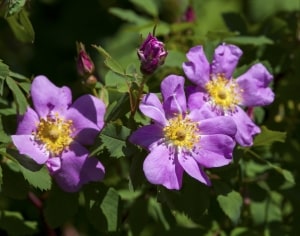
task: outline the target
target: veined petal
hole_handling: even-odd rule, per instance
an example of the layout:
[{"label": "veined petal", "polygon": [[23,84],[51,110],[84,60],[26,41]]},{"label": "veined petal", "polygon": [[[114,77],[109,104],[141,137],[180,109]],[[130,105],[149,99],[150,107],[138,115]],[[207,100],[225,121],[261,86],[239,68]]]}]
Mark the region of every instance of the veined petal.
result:
[{"label": "veined petal", "polygon": [[211,73],[214,74],[224,74],[225,78],[229,79],[231,78],[234,71],[242,54],[242,52],[240,48],[234,45],[227,44],[223,44],[218,46],[215,50],[214,56],[213,60],[211,64]]},{"label": "veined petal", "polygon": [[226,135],[220,134],[217,134],[213,135],[202,136],[201,137],[198,148],[192,154],[196,161],[201,165],[207,168],[218,167],[220,167],[226,165],[230,163],[232,159],[232,154],[235,144],[234,140],[228,136]]},{"label": "veined petal", "polygon": [[104,123],[104,117],[106,109],[105,105],[102,100],[90,95],[84,95],[80,97],[71,105],[70,109],[75,109],[85,117],[98,126],[100,131],[103,127]]},{"label": "veined petal", "polygon": [[158,141],[163,138],[163,127],[160,126],[155,124],[150,124],[152,125],[148,125],[141,127],[132,133],[130,137],[129,136],[129,140],[131,143],[139,145],[149,150],[151,150],[151,146]]},{"label": "veined petal", "polygon": [[145,115],[149,117],[158,123],[162,125],[165,125],[167,122],[161,101],[158,98],[155,94],[151,93],[150,93],[146,95],[145,95],[142,100],[139,107],[142,113]]},{"label": "veined petal", "polygon": [[[183,87],[184,89],[184,77],[175,75],[170,75],[168,76],[162,80],[161,85],[161,91],[163,98],[163,100],[165,100],[169,97],[174,95],[176,93],[178,97],[185,94],[184,93]],[[178,88],[179,87],[181,88],[180,92],[182,93],[180,94],[177,93],[179,92]]]},{"label": "veined petal", "polygon": [[48,115],[50,111],[60,113],[58,114],[63,114],[70,105],[72,101],[72,97],[71,92],[69,88],[64,86],[64,87],[59,88],[49,81],[47,77],[41,75],[36,77],[33,81],[31,87],[31,94],[35,111],[38,113],[40,117],[44,117]]},{"label": "veined petal", "polygon": [[37,114],[34,110],[29,107],[28,106],[27,110],[24,115],[18,117],[18,127],[16,133],[16,135],[31,135],[34,130],[35,132],[38,122],[39,122],[39,118]]},{"label": "veined petal", "polygon": [[163,108],[168,119],[172,117],[176,114],[182,114],[186,113],[187,107],[185,94],[183,89],[184,88],[178,85],[175,89],[174,94],[168,97],[163,103]]},{"label": "veined petal", "polygon": [[237,132],[235,136],[236,141],[242,146],[251,146],[253,143],[253,136],[259,133],[260,133],[260,128],[254,124],[254,123],[243,110],[239,107],[237,107],[237,111],[230,116],[233,118],[237,126]]},{"label": "veined petal", "polygon": [[192,177],[205,184],[206,185],[210,186],[211,184],[210,180],[209,179],[205,173],[202,168],[200,168],[198,164],[194,159],[193,157],[187,154],[180,153],[179,155],[178,153],[178,160],[180,164],[187,173]]},{"label": "veined petal", "polygon": [[33,140],[34,137],[30,134],[27,135],[12,135],[11,137],[14,144],[17,148],[18,149],[20,154],[26,155],[33,159],[36,163],[40,164],[44,164],[48,159],[50,154],[37,143]]},{"label": "veined petal", "polygon": [[51,173],[57,183],[64,191],[69,192],[75,192],[79,190],[85,184],[92,181],[98,181],[104,178],[104,168],[100,162],[96,158],[88,157],[88,150],[86,149],[78,143],[73,143],[70,147],[70,149],[62,154],[61,161],[61,168]]},{"label": "veined petal", "polygon": [[238,82],[239,88],[244,91],[241,93],[243,101],[242,100],[242,105],[249,106],[261,106],[268,105],[273,102],[275,96],[272,90],[268,87],[273,78],[273,77],[262,64],[259,63],[254,65],[245,73],[237,78],[236,82]]},{"label": "veined petal", "polygon": [[196,47],[192,47],[186,55],[189,61],[184,63],[183,64],[182,66],[185,74],[189,79],[191,81],[195,84],[202,88],[205,88],[205,84],[209,81],[210,73],[210,66],[202,46],[194,46]]},{"label": "veined petal", "polygon": [[237,131],[237,129],[236,125],[234,121],[231,117],[227,116],[216,116],[218,117],[208,118],[210,119],[201,120],[199,125],[200,133],[206,135],[218,134],[222,134],[227,135],[233,138],[234,138],[235,135]]},{"label": "veined petal", "polygon": [[143,164],[143,168],[145,175],[149,182],[153,184],[162,185],[169,189],[180,189],[182,184],[183,169],[176,158],[171,154],[168,148],[164,145],[161,145],[154,148],[146,158]]}]

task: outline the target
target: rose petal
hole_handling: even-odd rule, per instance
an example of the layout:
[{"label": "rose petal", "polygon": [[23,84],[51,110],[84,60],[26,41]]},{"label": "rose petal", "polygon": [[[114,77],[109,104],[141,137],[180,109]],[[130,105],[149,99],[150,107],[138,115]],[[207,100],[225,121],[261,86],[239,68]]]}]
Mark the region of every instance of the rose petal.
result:
[{"label": "rose petal", "polygon": [[211,65],[211,72],[214,74],[224,74],[225,77],[229,79],[231,78],[234,71],[242,54],[242,52],[240,48],[234,45],[230,45],[222,44],[215,49],[214,57],[212,62]]},{"label": "rose petal", "polygon": [[253,136],[259,133],[260,133],[260,128],[254,124],[254,123],[243,110],[239,107],[237,107],[237,111],[230,116],[233,118],[237,126],[237,132],[235,136],[236,141],[242,146],[251,146],[253,143]]},{"label": "rose petal", "polygon": [[32,133],[32,132],[36,131],[36,128],[39,121],[39,118],[37,114],[34,110],[29,107],[28,106],[27,110],[24,115],[18,117],[18,127],[16,133],[16,135],[26,135],[24,134],[31,135]]},{"label": "rose petal", "polygon": [[153,145],[153,144],[157,142],[163,138],[163,129],[162,127],[155,124],[151,125],[149,125],[141,127],[137,130],[133,132],[129,138],[129,140],[130,142],[141,146],[149,150],[151,150],[151,148]]},{"label": "rose petal", "polygon": [[210,75],[210,66],[202,46],[196,46],[192,48],[191,48],[187,54],[186,55],[189,61],[184,63],[183,64],[182,66],[185,74],[189,79],[191,81],[203,89],[205,88],[205,84],[209,81]]},{"label": "rose petal", "polygon": [[59,114],[63,114],[72,102],[72,97],[70,89],[67,87],[60,87],[62,88],[57,87],[52,83],[44,76],[37,76],[33,81],[31,87],[31,94],[35,111],[40,115],[38,116],[43,117],[47,116],[50,112],[56,112]]},{"label": "rose petal", "polygon": [[[72,122],[73,133],[72,134],[75,138],[75,140],[84,145],[92,145],[100,131],[100,127],[89,119],[75,107],[71,107],[66,111],[65,118],[67,120],[71,120]],[[93,109],[92,107],[92,113],[93,111],[94,107]]]},{"label": "rose petal", "polygon": [[166,116],[167,120],[168,119],[175,116],[174,115],[187,113],[186,112],[187,108],[186,103],[186,98],[184,92],[183,87],[178,86],[175,90],[173,95],[168,97],[164,102],[163,104],[163,108],[165,112]]},{"label": "rose petal", "polygon": [[184,87],[184,77],[175,75],[168,75],[161,83],[161,93],[163,97],[164,101],[165,100],[169,97],[174,95],[175,91],[179,92],[177,91],[178,87],[180,87],[182,90],[182,94],[184,95],[183,89]]},{"label": "rose petal", "polygon": [[20,154],[26,155],[33,159],[36,163],[41,164],[43,164],[48,160],[49,156],[49,152],[42,148],[42,146],[37,143],[33,140],[34,138],[31,134],[29,135],[12,135],[11,137],[14,144],[17,148]]},{"label": "rose petal", "polygon": [[181,153],[178,156],[178,160],[180,164],[187,173],[192,177],[205,184],[206,185],[210,186],[211,184],[210,180],[209,179],[203,170],[199,167],[198,163],[194,160],[194,158],[189,155]]},{"label": "rose petal", "polygon": [[99,127],[99,130],[101,130],[104,124],[104,117],[106,109],[105,104],[99,99],[93,96],[89,95],[84,95],[80,97],[71,105],[70,109],[75,109],[85,117],[95,124]]},{"label": "rose petal", "polygon": [[177,158],[172,155],[169,150],[165,145],[161,145],[154,148],[146,158],[143,164],[143,168],[145,175],[149,182],[153,184],[162,185],[169,189],[180,189],[182,184],[183,169],[178,162]]},{"label": "rose petal", "polygon": [[237,129],[236,125],[234,121],[231,117],[225,116],[217,116],[219,117],[208,118],[210,119],[201,120],[199,125],[200,133],[205,135],[220,134],[228,135],[229,136],[234,137],[237,131]]},{"label": "rose petal", "polygon": [[142,102],[141,102],[139,107],[143,114],[151,118],[155,121],[162,125],[165,125],[167,122],[164,111],[162,105],[160,101],[156,95],[152,93],[149,93],[143,97]]},{"label": "rose petal", "polygon": [[268,105],[273,102],[275,96],[272,90],[268,87],[273,78],[273,77],[262,64],[255,64],[245,73],[237,78],[236,82],[239,84],[239,88],[243,90],[242,95],[243,100],[241,105],[250,106],[263,106]]},{"label": "rose petal", "polygon": [[232,160],[232,154],[235,144],[234,140],[228,136],[221,134],[217,134],[215,135],[211,135],[203,136],[202,135],[200,140],[199,145],[192,154],[196,161],[202,166],[207,167],[205,168],[220,167],[229,164]]},{"label": "rose petal", "polygon": [[54,172],[52,172],[52,176],[53,176],[57,183],[64,191],[69,192],[75,192],[79,190],[85,184],[92,181],[98,181],[104,178],[104,168],[100,162],[96,158],[88,157],[88,150],[79,144],[74,142],[70,147],[69,151],[63,152],[61,159],[61,168]]}]

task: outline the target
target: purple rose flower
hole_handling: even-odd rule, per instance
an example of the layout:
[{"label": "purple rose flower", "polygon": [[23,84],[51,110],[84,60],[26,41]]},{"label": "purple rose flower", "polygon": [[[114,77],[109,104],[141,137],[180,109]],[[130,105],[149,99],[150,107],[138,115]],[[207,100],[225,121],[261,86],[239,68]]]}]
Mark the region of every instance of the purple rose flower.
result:
[{"label": "purple rose flower", "polygon": [[155,37],[149,33],[148,37],[146,39],[138,50],[137,53],[141,63],[140,70],[141,68],[142,73],[147,74],[152,74],[159,66],[163,64],[168,53],[164,48],[164,44]]},{"label": "purple rose flower", "polygon": [[268,87],[273,78],[272,76],[263,65],[259,63],[254,65],[245,73],[235,79],[232,77],[233,73],[242,54],[241,49],[234,45],[230,45],[222,44],[215,49],[213,60],[210,65],[204,53],[202,46],[196,46],[190,49],[187,54],[188,62],[183,63],[183,69],[186,75],[197,87],[198,92],[192,95],[191,100],[191,106],[194,107],[202,106],[203,101],[207,102],[207,106],[219,115],[231,116],[237,124],[237,132],[235,138],[238,143],[243,146],[251,146],[253,143],[253,136],[260,132],[260,128],[252,121],[240,106],[247,106],[251,107],[268,105],[274,101],[274,92]]},{"label": "purple rose flower", "polygon": [[84,95],[79,98],[72,104],[71,90],[67,87],[60,88],[51,83],[45,76],[38,76],[32,81],[31,94],[35,111],[29,107],[24,115],[20,117],[16,134],[12,136],[13,142],[21,154],[27,155],[37,163],[46,165],[50,173],[62,189],[69,192],[74,192],[79,190],[81,186],[91,181],[100,181],[104,176],[105,169],[100,162],[94,157],[88,157],[89,151],[83,146],[93,144],[95,138],[104,125],[105,104],[102,101],[90,95]]},{"label": "purple rose flower", "polygon": [[143,164],[143,169],[147,180],[153,184],[162,185],[169,189],[180,189],[182,184],[182,177],[184,171],[197,180],[207,185],[211,184],[209,179],[204,170],[204,168],[220,167],[229,164],[232,159],[232,152],[235,145],[233,138],[236,132],[236,126],[233,120],[229,117],[216,116],[210,111],[203,107],[205,109],[196,109],[189,111],[184,91],[184,78],[180,76],[170,75],[163,80],[161,84],[161,90],[163,98],[162,104],[156,94],[150,93],[144,96],[140,105],[140,110],[144,114],[152,119],[154,123],[141,127],[130,135],[129,141],[145,148],[150,151]]}]

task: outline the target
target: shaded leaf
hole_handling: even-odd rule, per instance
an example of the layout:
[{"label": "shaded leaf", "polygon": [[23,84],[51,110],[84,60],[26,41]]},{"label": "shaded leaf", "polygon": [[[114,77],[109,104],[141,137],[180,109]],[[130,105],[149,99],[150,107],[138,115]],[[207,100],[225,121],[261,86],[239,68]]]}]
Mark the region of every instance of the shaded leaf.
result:
[{"label": "shaded leaf", "polygon": [[35,35],[34,30],[30,21],[27,13],[23,8],[21,11],[16,14],[13,15],[6,18],[6,19],[15,35],[20,41],[24,42],[28,42],[33,43],[34,41]]},{"label": "shaded leaf", "polygon": [[265,36],[237,36],[233,37],[228,37],[224,39],[225,42],[233,44],[242,45],[251,45],[258,46],[274,44],[273,40],[270,39]]},{"label": "shaded leaf", "polygon": [[18,236],[27,235],[33,235],[38,232],[37,229],[38,225],[37,222],[33,221],[26,221],[19,212],[7,211],[0,211],[0,228],[4,230],[10,235],[14,236],[14,235]]},{"label": "shaded leaf", "polygon": [[130,2],[137,6],[137,7],[150,15],[155,18],[158,16],[158,8],[157,6],[153,0],[143,1],[145,0],[130,0]]},{"label": "shaded leaf", "polygon": [[19,87],[18,85],[12,78],[8,77],[6,78],[6,82],[8,86],[13,93],[17,104],[18,113],[21,115],[22,114],[24,114],[27,109],[27,100],[22,91]]},{"label": "shaded leaf", "polygon": [[120,8],[112,7],[114,8],[110,8],[109,11],[110,13],[118,17],[123,20],[127,21],[131,23],[134,23],[138,25],[141,25],[149,23],[149,20],[146,19],[138,15],[133,11],[132,10],[128,10]]},{"label": "shaded leaf", "polygon": [[78,193],[71,193],[65,192],[60,189],[56,186],[54,185],[45,202],[45,206],[44,215],[47,222],[51,227],[55,228],[62,225],[63,224],[67,221],[70,220],[77,211],[78,207]]},{"label": "shaded leaf", "polygon": [[0,94],[2,97],[3,93],[3,88],[4,82],[9,75],[10,71],[8,65],[4,64],[0,58]]}]

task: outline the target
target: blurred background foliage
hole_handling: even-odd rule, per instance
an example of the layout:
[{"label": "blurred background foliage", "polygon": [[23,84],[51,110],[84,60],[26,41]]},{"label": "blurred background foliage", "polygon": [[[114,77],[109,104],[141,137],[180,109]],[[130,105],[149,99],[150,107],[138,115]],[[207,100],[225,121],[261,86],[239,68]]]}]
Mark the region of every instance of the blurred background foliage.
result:
[{"label": "blurred background foliage", "polygon": [[[182,74],[181,64],[186,60],[185,54],[191,46],[203,44],[210,59],[216,45],[222,42],[232,43],[241,47],[244,53],[236,75],[246,70],[252,64],[261,60],[274,75],[273,89],[276,95],[275,102],[267,108],[254,108],[256,122],[264,127],[262,136],[257,136],[253,148],[236,148],[233,165],[212,170],[213,188],[208,188],[189,178],[185,178],[184,188],[178,193],[147,184],[142,172],[142,162],[146,152],[137,149],[126,153],[122,148],[129,131],[124,125],[122,132],[124,139],[117,151],[94,148],[95,153],[101,152],[102,156],[115,154],[115,158],[102,160],[108,170],[104,183],[86,186],[81,194],[66,194],[54,186],[50,192],[42,192],[43,188],[34,191],[45,204],[41,211],[27,200],[30,187],[23,175],[27,176],[30,184],[34,182],[27,173],[12,164],[4,165],[1,173],[2,183],[0,197],[0,235],[51,235],[54,231],[59,235],[189,235],[300,235],[300,197],[300,92],[300,0],[294,0],[198,0],[91,0],[87,1],[73,0],[39,0],[15,1],[1,0],[0,6],[0,58],[11,70],[19,74],[10,74],[18,81],[27,81],[20,84],[24,94],[28,95],[28,78],[42,73],[59,86],[66,85],[70,86],[75,97],[86,92],[76,71],[76,42],[84,43],[88,52],[94,61],[99,79],[106,87],[110,103],[121,99],[127,85],[119,75],[113,74],[103,62],[106,57],[91,45],[101,45],[126,71],[140,73],[136,50],[156,24],[155,35],[165,43],[169,53],[164,65],[152,77],[145,90],[159,92],[160,81],[170,73]],[[16,113],[9,109],[12,105],[1,100],[1,107],[2,133],[14,134],[16,125]],[[16,93],[13,81],[6,81],[1,99],[11,101],[13,96],[7,90],[7,86]],[[195,22],[185,22],[183,15],[190,4],[196,12]],[[1,143],[8,143],[9,137],[1,135]],[[125,122],[122,118],[110,118],[117,123]],[[105,131],[100,140],[108,143]],[[128,108],[128,101],[118,105]],[[113,87],[117,87],[115,95],[111,94]],[[1,64],[1,72],[8,68]],[[146,122],[140,116],[138,122]]]}]

